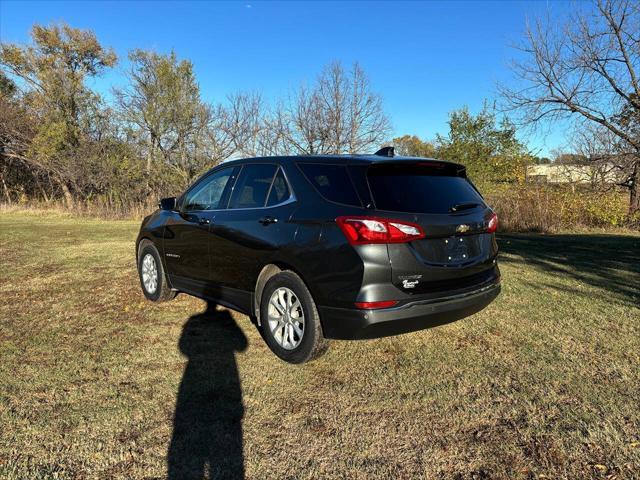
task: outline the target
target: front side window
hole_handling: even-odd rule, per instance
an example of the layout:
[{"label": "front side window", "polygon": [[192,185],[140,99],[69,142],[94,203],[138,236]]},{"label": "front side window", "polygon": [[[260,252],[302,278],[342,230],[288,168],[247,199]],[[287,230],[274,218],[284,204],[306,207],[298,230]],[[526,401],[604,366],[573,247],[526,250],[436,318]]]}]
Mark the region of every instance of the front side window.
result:
[{"label": "front side window", "polygon": [[242,208],[255,208],[264,207],[266,202],[268,193],[276,172],[277,166],[272,164],[256,164],[252,165],[244,165],[234,186],[229,205],[229,208],[235,209]]},{"label": "front side window", "polygon": [[218,171],[205,178],[200,185],[196,186],[192,191],[188,192],[184,202],[183,210],[187,211],[206,210],[214,210],[224,208],[221,204],[221,202],[225,188],[234,171],[234,167],[229,167]]}]

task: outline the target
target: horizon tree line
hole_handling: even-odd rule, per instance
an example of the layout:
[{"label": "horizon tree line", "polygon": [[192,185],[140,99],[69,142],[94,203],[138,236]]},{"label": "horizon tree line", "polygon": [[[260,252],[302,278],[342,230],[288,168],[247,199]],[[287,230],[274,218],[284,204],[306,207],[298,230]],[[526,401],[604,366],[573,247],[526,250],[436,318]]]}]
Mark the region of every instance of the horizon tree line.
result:
[{"label": "horizon tree line", "polygon": [[[93,32],[61,24],[32,27],[30,45],[0,44],[0,180],[3,202],[37,198],[46,201],[62,198],[69,209],[79,202],[99,202],[116,210],[156,201],[157,196],[175,194],[212,166],[235,157],[298,154],[370,153],[385,145],[394,144],[399,154],[442,158],[466,164],[471,177],[482,184],[523,181],[526,164],[549,161],[537,158],[517,136],[519,126],[535,126],[564,117],[575,120],[575,152],[585,164],[614,166],[622,180],[619,186],[629,190],[629,215],[640,212],[640,90],[636,73],[640,56],[639,7],[630,1],[599,0],[593,11],[579,12],[565,26],[542,20],[528,28],[522,47],[524,60],[513,66],[516,86],[499,86],[501,111],[486,105],[475,116],[465,107],[450,113],[448,135],[437,135],[430,142],[408,134],[391,140],[391,122],[380,95],[373,88],[367,75],[357,62],[347,68],[337,60],[325,66],[310,84],[302,85],[273,102],[266,102],[259,92],[232,92],[217,102],[204,102],[192,63],[175,55],[137,49],[130,51],[125,86],[112,89],[112,102],[87,86],[90,80],[100,76],[119,62],[115,51],[101,45]],[[506,118],[505,111],[515,115],[515,123]]]}]

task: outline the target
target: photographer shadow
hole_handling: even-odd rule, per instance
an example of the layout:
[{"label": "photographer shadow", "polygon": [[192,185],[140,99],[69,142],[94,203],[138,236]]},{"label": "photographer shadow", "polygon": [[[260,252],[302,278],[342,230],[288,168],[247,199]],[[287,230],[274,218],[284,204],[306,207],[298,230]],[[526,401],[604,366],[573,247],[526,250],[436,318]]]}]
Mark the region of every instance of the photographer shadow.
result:
[{"label": "photographer shadow", "polygon": [[176,403],[173,432],[168,454],[168,478],[172,480],[209,478],[213,479],[228,478],[239,479],[244,478],[242,419],[244,412],[240,380],[235,355],[247,348],[247,339],[228,310],[219,310],[215,303],[208,302],[206,312],[193,316],[185,323],[179,342],[179,349],[188,359],[180,386]]}]

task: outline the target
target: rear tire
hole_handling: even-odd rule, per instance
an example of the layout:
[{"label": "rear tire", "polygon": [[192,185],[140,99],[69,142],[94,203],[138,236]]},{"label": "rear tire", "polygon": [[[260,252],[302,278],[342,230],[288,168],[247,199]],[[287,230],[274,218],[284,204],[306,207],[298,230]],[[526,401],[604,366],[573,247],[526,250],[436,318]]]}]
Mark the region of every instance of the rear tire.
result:
[{"label": "rear tire", "polygon": [[262,292],[260,304],[260,317],[262,334],[268,346],[278,357],[287,362],[297,364],[308,362],[324,354],[328,347],[328,341],[323,337],[320,319],[315,303],[308,289],[300,277],[291,271],[284,271],[275,275],[268,280]]},{"label": "rear tire", "polygon": [[176,297],[177,292],[172,291],[168,283],[161,259],[158,251],[154,244],[148,240],[144,240],[139,244],[138,261],[138,270],[141,287],[146,298],[157,303],[168,301]]}]

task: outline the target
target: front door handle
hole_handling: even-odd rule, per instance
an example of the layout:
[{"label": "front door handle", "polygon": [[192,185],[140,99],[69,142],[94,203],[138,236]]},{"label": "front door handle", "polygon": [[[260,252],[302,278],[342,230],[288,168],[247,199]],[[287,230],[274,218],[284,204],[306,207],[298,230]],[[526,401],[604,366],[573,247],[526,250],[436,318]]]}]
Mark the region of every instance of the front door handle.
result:
[{"label": "front door handle", "polygon": [[278,219],[274,217],[270,216],[266,216],[259,219],[259,223],[260,223],[265,226],[273,223],[277,223]]},{"label": "front door handle", "polygon": [[209,225],[211,223],[209,218],[207,218],[201,217],[200,219],[199,217],[198,223],[201,225]]}]

